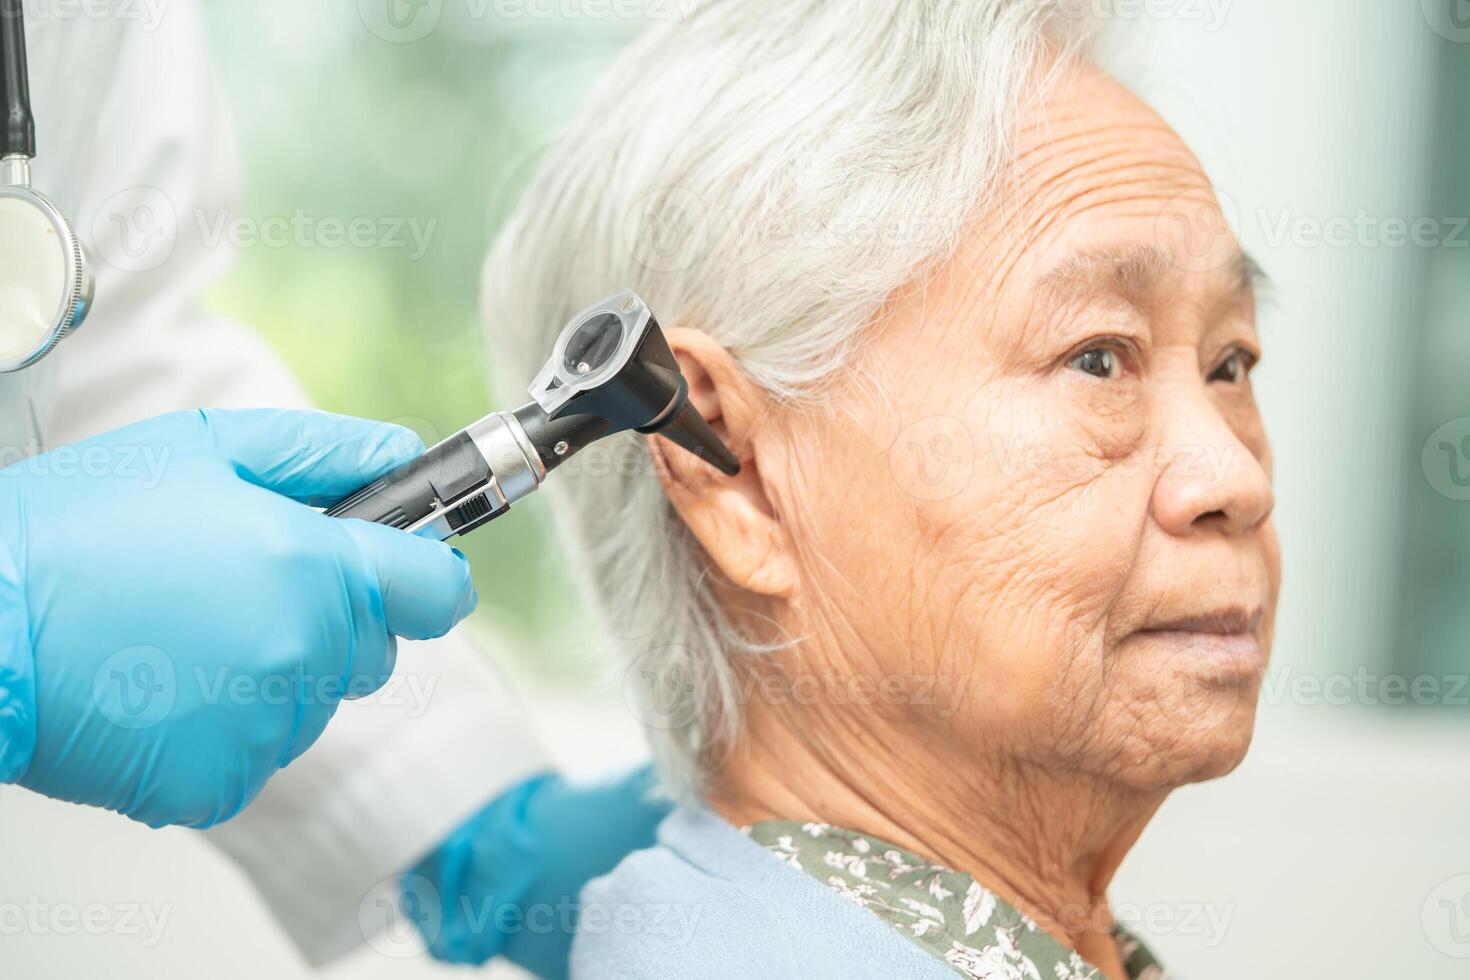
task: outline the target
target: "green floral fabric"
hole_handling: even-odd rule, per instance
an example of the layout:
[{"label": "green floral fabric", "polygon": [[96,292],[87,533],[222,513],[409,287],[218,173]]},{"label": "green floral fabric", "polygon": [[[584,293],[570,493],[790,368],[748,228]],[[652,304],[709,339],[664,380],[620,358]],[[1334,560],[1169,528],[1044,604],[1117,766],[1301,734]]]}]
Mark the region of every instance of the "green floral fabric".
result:
[{"label": "green floral fabric", "polygon": [[[770,821],[743,828],[742,832],[793,867],[814,876],[896,928],[963,976],[983,980],[1102,980],[1101,972],[1040,928],[1036,923],[974,880],[972,876],[929,863],[910,852],[869,836],[818,823]],[[1115,931],[1130,980],[1167,980],[1167,975],[1143,944],[1119,927]]]}]

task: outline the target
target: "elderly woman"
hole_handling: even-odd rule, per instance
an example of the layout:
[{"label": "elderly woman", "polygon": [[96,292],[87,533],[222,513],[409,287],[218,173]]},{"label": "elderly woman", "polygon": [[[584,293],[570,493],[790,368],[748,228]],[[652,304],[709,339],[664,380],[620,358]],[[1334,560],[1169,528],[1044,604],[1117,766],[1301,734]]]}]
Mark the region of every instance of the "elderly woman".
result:
[{"label": "elderly woman", "polygon": [[656,440],[625,443],[596,478],[563,481],[559,520],[635,687],[665,784],[682,801],[651,848],[588,887],[573,969],[583,977],[1158,977],[1163,970],[1110,916],[1106,892],[1115,870],[1171,789],[1228,773],[1248,749],[1280,578],[1268,449],[1250,380],[1261,350],[1254,323],[1254,269],[1229,233],[1202,168],[1168,125],[1086,58],[1082,25],[1041,0],[718,0],[630,49],[542,170],[486,267],[491,329],[524,349],[513,376],[525,378],[561,324],[586,300],[632,285],[653,305],[677,349],[699,407],[745,464],[731,479]]}]

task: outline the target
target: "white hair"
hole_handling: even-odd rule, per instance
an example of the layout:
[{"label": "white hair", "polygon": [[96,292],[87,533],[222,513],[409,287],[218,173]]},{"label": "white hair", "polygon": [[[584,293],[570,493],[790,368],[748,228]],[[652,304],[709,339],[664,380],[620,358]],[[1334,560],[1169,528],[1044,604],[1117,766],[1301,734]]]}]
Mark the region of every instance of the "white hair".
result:
[{"label": "white hair", "polygon": [[[1007,161],[1007,133],[1047,42],[1080,43],[1086,27],[1056,0],[713,0],[683,20],[652,30],[622,54],[586,107],[553,148],[489,254],[484,275],[484,312],[504,376],[520,388],[535,373],[564,323],[585,305],[625,288],[638,290],[664,325],[697,326],[732,353],[757,385],[784,402],[800,404],[846,360],[891,294],[951,252]],[[707,557],[663,496],[641,437],[626,435],[580,478],[552,480],[556,523],[615,651],[628,663],[635,710],[648,725],[664,786],[678,797],[698,792],[706,766],[739,725],[737,658],[761,649],[732,626],[711,593]],[[666,703],[672,686],[682,703]]]}]

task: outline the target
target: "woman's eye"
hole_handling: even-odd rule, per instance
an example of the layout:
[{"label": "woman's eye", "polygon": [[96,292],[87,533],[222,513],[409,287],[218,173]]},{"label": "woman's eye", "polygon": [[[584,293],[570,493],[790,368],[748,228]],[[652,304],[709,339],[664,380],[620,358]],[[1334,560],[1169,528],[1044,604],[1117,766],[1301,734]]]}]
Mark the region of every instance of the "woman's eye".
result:
[{"label": "woman's eye", "polygon": [[1123,368],[1121,357],[1116,351],[1108,349],[1092,349],[1076,355],[1068,364],[1072,368],[1099,379],[1110,380],[1120,376]]},{"label": "woman's eye", "polygon": [[1207,380],[1211,383],[1220,382],[1231,384],[1240,384],[1247,379],[1256,361],[1255,357],[1245,350],[1235,350],[1210,375]]}]

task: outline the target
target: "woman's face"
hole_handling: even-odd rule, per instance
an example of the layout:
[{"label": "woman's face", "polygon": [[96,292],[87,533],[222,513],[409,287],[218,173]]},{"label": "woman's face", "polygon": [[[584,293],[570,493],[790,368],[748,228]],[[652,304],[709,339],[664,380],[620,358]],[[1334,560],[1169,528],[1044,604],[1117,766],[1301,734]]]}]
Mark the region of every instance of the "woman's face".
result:
[{"label": "woman's face", "polygon": [[933,697],[884,699],[878,708],[938,747],[1060,767],[1146,790],[1221,774],[1240,762],[1250,739],[1259,684],[1269,652],[1280,572],[1267,443],[1249,374],[1261,352],[1255,327],[1252,270],[1228,230],[1207,177],[1177,135],[1125,89],[1090,68],[1069,67],[1043,106],[1029,110],[1006,192],[979,220],[961,254],[892,302],[869,348],[822,417],[787,416],[760,437],[767,494],[788,525],[800,578],[794,626],[825,642],[835,670],[915,693],[932,683]]}]

